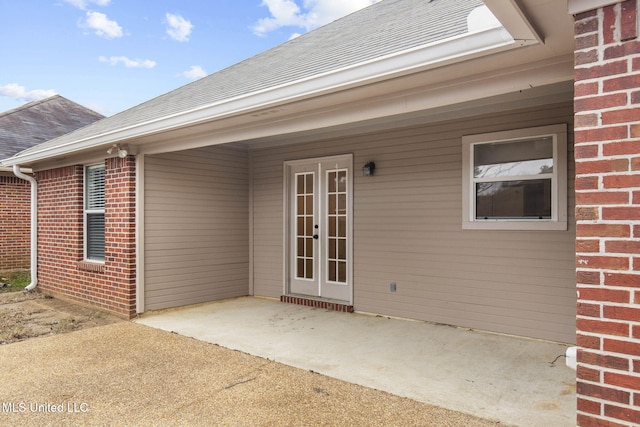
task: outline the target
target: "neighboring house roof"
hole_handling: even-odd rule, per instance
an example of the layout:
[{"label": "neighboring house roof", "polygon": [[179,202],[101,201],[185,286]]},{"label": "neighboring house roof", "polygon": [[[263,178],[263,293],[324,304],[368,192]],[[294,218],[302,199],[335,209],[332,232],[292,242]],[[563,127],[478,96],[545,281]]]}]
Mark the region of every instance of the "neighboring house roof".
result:
[{"label": "neighboring house roof", "polygon": [[0,114],[0,158],[7,158],[19,152],[91,124],[104,117],[100,114],[58,95],[56,95],[45,99],[28,103],[19,107]]}]

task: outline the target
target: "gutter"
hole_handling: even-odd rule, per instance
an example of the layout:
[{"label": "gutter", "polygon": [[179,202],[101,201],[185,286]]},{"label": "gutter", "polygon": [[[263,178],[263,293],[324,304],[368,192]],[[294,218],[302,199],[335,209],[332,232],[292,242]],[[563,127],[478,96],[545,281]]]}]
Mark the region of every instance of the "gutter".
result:
[{"label": "gutter", "polygon": [[19,165],[13,165],[13,174],[17,177],[27,181],[31,184],[31,211],[30,215],[31,247],[31,283],[24,289],[27,291],[31,291],[36,288],[37,284],[37,224],[37,181],[32,177],[21,172]]}]

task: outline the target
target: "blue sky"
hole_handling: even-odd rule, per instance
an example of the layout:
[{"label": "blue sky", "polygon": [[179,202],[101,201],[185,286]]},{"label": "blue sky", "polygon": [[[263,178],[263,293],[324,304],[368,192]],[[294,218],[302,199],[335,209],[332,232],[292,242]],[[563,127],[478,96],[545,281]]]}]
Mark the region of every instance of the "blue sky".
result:
[{"label": "blue sky", "polygon": [[27,102],[58,94],[106,115],[111,115],[226,67],[379,0],[0,0],[0,112],[15,108]]}]

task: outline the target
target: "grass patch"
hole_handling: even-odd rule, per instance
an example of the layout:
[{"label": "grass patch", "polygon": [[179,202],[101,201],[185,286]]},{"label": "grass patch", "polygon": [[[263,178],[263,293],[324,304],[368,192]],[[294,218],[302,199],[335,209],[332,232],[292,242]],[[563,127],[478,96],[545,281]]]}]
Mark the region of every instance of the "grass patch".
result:
[{"label": "grass patch", "polygon": [[22,291],[25,287],[29,285],[31,281],[30,274],[30,270],[14,270],[12,271],[0,272],[0,282],[6,286],[0,287],[0,292],[9,292]]}]

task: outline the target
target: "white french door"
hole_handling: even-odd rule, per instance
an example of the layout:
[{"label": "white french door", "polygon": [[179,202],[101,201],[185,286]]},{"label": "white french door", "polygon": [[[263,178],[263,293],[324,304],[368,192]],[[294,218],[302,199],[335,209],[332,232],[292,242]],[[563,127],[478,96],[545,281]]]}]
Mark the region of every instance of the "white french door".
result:
[{"label": "white french door", "polygon": [[347,155],[288,162],[285,163],[286,177],[287,214],[286,223],[287,233],[286,270],[288,280],[287,293],[297,294],[352,302],[352,155]]}]

